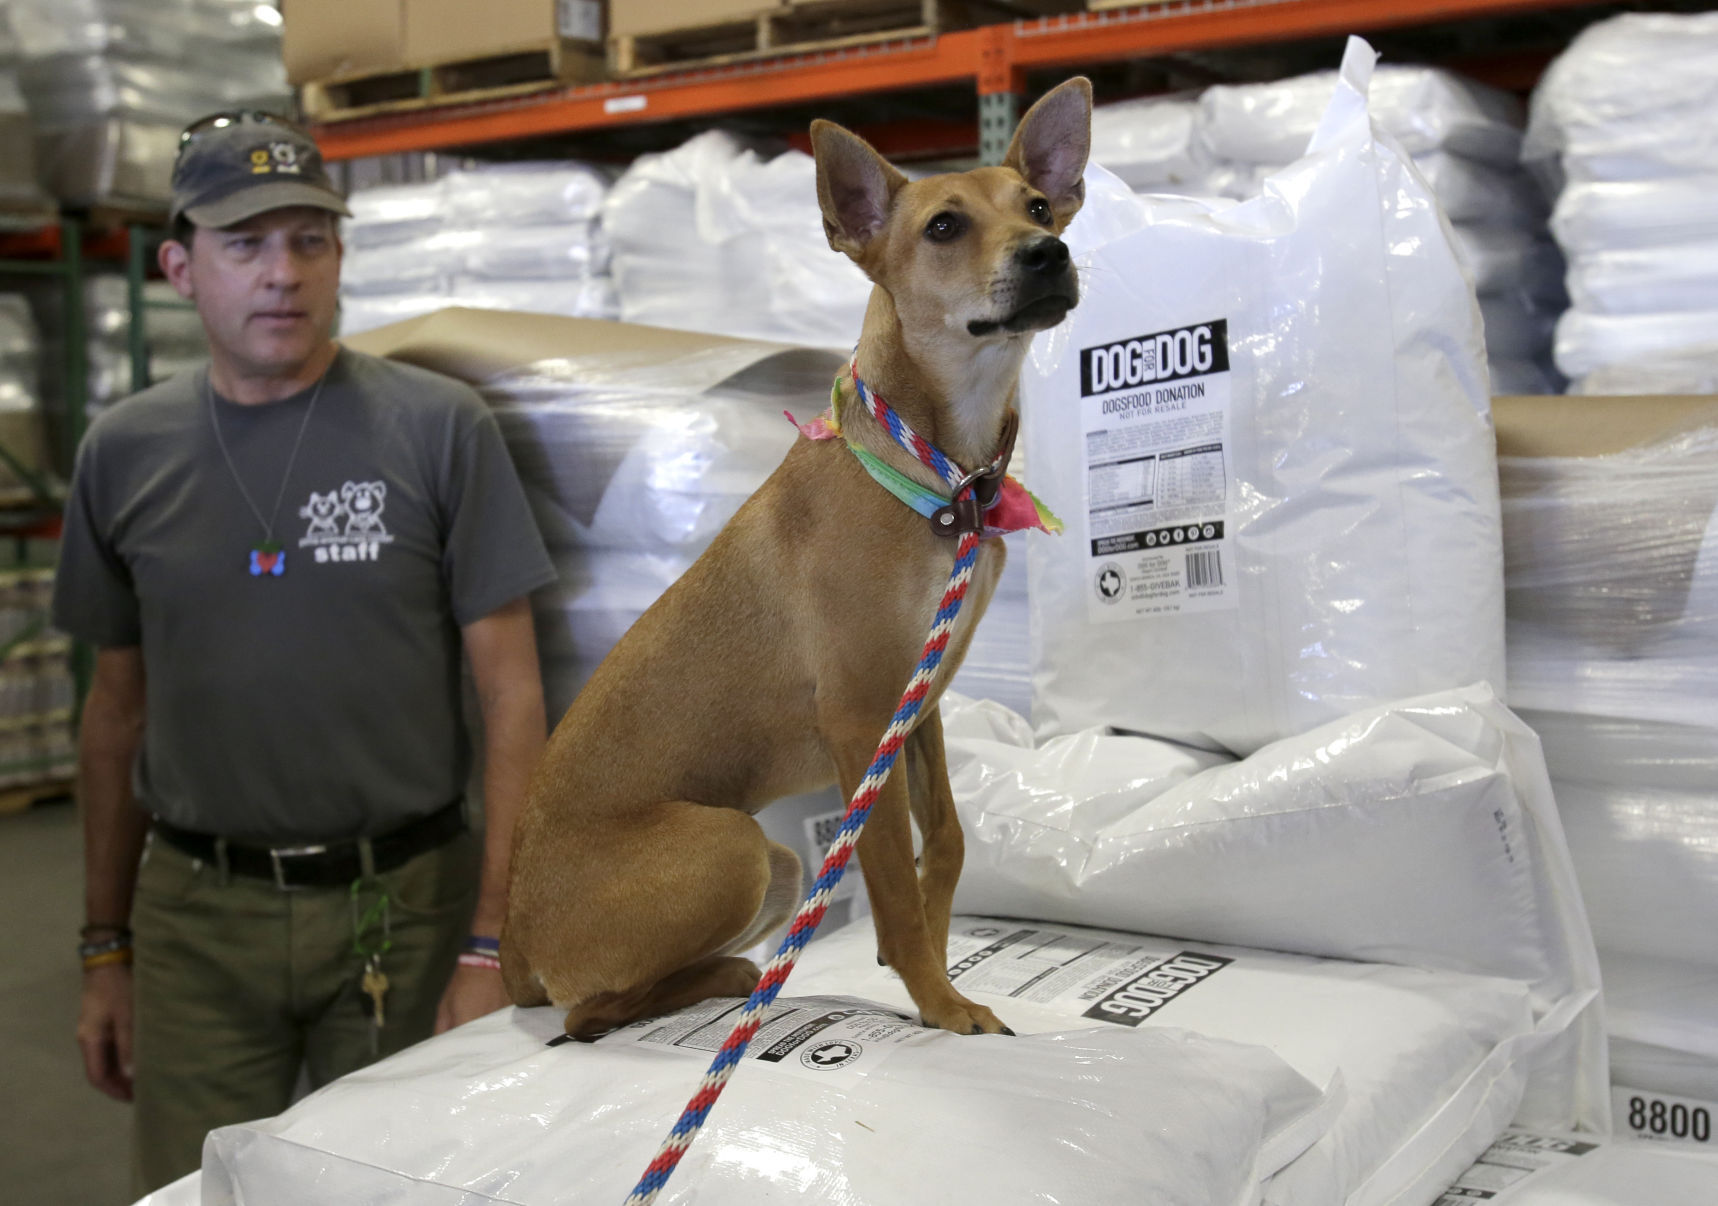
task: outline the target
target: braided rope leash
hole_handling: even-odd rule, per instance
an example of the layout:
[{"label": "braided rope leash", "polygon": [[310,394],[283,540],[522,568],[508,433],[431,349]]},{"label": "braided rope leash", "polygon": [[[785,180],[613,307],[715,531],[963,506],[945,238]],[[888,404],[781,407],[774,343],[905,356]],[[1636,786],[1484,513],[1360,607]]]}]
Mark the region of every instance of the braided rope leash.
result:
[{"label": "braided rope leash", "polygon": [[[691,1145],[745,1053],[802,952],[823,919],[830,900],[843,875],[871,809],[892,770],[939,667],[970,582],[981,534],[970,531],[959,538],[954,565],[915,671],[866,772],[852,798],[819,873],[778,948],[694,1093],[624,1206],[651,1206]],[[865,407],[899,444],[958,488],[965,479],[943,454],[919,437],[898,415],[864,385],[854,368],[852,378]]]}]

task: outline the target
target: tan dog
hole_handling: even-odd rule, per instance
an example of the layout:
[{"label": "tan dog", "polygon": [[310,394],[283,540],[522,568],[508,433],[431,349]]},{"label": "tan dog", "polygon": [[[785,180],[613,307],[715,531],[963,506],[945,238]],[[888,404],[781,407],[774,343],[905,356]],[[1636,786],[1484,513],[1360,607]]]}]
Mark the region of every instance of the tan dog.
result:
[{"label": "tan dog", "polygon": [[[513,1001],[566,1009],[567,1032],[584,1038],[714,996],[748,996],[760,972],[739,955],[789,919],[801,895],[801,866],[794,852],[768,840],[751,815],[775,799],[837,783],[850,800],[914,670],[952,567],[956,544],[878,485],[841,441],[800,441],[694,565],[641,617],[599,668],[554,732],[518,824],[501,961]],[[1077,300],[1077,280],[1059,236],[1081,205],[1089,136],[1091,85],[1077,78],[1048,93],[1023,118],[1004,165],[910,182],[856,135],[825,121],[811,126],[827,238],[875,281],[856,358],[861,376],[923,437],[969,471],[994,459],[1032,332],[1056,325]],[[882,959],[900,974],[927,1024],[963,1033],[1005,1031],[994,1013],[957,993],[946,975],[947,926],[964,848],[946,771],[937,697],[959,665],[1004,564],[1002,541],[985,539],[942,665],[898,766],[874,806],[858,846]],[[947,485],[903,451],[849,395],[841,408],[846,438],[936,491]],[[922,832],[922,869],[916,869],[909,816]]]}]

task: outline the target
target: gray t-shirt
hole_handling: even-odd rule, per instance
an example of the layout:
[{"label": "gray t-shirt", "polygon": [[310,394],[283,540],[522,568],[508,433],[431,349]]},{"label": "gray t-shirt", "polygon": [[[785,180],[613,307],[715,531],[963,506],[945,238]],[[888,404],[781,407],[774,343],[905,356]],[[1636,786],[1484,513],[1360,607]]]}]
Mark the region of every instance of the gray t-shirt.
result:
[{"label": "gray t-shirt", "polygon": [[265,535],[215,440],[216,420],[240,479],[266,519],[273,507],[313,391],[268,404],[244,407],[208,393],[206,369],[169,380],[125,401],[95,421],[80,449],[65,527],[53,612],[60,628],[99,647],[141,646],[146,678],[146,725],[136,785],[143,808],[181,827],[243,840],[311,841],[380,833],[459,798],[470,770],[470,745],[460,711],[460,628],[556,578],[493,416],[473,390],[441,375],[342,349],[308,420],[272,534],[286,555],[284,573],[251,573],[251,551]]}]

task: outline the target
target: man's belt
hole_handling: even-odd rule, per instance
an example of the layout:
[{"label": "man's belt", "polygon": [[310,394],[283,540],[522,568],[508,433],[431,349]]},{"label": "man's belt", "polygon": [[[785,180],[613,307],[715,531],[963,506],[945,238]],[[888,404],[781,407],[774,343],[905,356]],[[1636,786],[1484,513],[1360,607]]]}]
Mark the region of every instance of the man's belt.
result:
[{"label": "man's belt", "polygon": [[[345,886],[360,878],[363,871],[359,839],[350,839],[319,844],[272,847],[237,843],[178,827],[156,817],[152,829],[166,843],[192,857],[218,865],[223,845],[226,867],[234,873],[273,881],[280,889]],[[466,829],[462,805],[457,801],[383,834],[368,839],[376,873],[395,869],[418,855],[444,844]]]}]

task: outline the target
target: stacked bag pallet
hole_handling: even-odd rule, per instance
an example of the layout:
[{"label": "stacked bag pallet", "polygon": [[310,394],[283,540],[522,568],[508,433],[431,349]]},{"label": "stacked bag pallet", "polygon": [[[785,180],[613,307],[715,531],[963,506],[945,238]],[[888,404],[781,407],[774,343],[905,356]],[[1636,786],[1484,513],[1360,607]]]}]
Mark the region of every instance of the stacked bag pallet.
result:
[{"label": "stacked bag pallet", "polygon": [[[86,418],[90,420],[134,391],[131,340],[133,317],[127,278],[116,272],[92,273],[84,279],[85,381]],[[150,382],[159,381],[196,366],[207,358],[207,343],[199,318],[164,280],[144,282],[144,327]],[[42,335],[42,388],[48,409],[60,414],[65,393],[64,375],[66,359],[62,294],[58,288],[40,288],[33,295]]]},{"label": "stacked bag pallet", "polygon": [[24,788],[47,783],[63,784],[71,779],[76,763],[73,718],[74,689],[70,639],[47,626],[53,579],[52,568],[14,566],[0,569],[0,789]]},{"label": "stacked bag pallet", "polygon": [[619,178],[604,207],[604,224],[614,244],[614,271],[622,318],[628,322],[815,347],[850,348],[861,326],[872,285],[853,263],[829,250],[816,199],[815,162],[805,153],[790,150],[769,158],[730,133],[711,130],[668,152],[642,156]]},{"label": "stacked bag pallet", "polygon": [[[0,294],[0,448],[28,474],[38,473],[45,463],[45,453],[40,372],[42,341],[26,297],[19,294]],[[0,495],[29,495],[29,484],[11,464],[0,464]]]},{"label": "stacked bag pallet", "polygon": [[37,177],[33,127],[18,76],[18,45],[7,6],[0,6],[0,225],[25,225],[43,220],[50,208],[46,194],[42,191]]},{"label": "stacked bag pallet", "polygon": [[1718,13],[1695,14],[1626,14],[1588,27],[1548,69],[1533,97],[1524,157],[1557,196],[1551,226],[1566,255],[1572,308],[1558,322],[1555,355],[1578,392],[1600,394],[1718,392],[1718,173],[1718,141],[1709,118],[1718,96]]},{"label": "stacked bag pallet", "polygon": [[215,111],[250,105],[285,113],[291,104],[280,53],[280,16],[271,0],[12,0],[9,7],[21,59],[20,78],[35,126],[37,157],[45,188],[64,203],[153,210],[165,207],[179,132],[193,120]]},{"label": "stacked bag pallet", "polygon": [[386,186],[355,191],[348,202],[353,216],[344,229],[347,251],[342,276],[342,332],[350,334],[450,306],[558,314],[576,317],[613,318],[618,309],[608,271],[609,248],[599,217],[609,181],[599,169],[575,162],[531,162],[480,166],[452,172],[429,182]]},{"label": "stacked bag pallet", "polygon": [[[1558,393],[1560,386],[1549,365],[1552,323],[1565,302],[1558,256],[1545,231],[1545,212],[1539,193],[1517,162],[1522,140],[1520,106],[1511,96],[1437,68],[1386,65],[1373,79],[1371,97],[1373,120],[1409,154],[1454,228],[1455,245],[1472,277],[1483,316],[1494,393]],[[1094,114],[1094,159],[1139,191],[1243,199],[1257,194],[1276,170],[1301,157],[1335,86],[1335,74],[1323,72],[1267,83],[1213,86],[1196,97],[1149,98],[1100,107]]]},{"label": "stacked bag pallet", "polygon": [[1709,1143],[1718,1101],[1718,847],[1718,498],[1718,407],[1686,400],[1594,399],[1516,402],[1499,426],[1507,573],[1508,633],[1512,698],[1540,735],[1604,967],[1617,1123],[1646,1137]]}]

